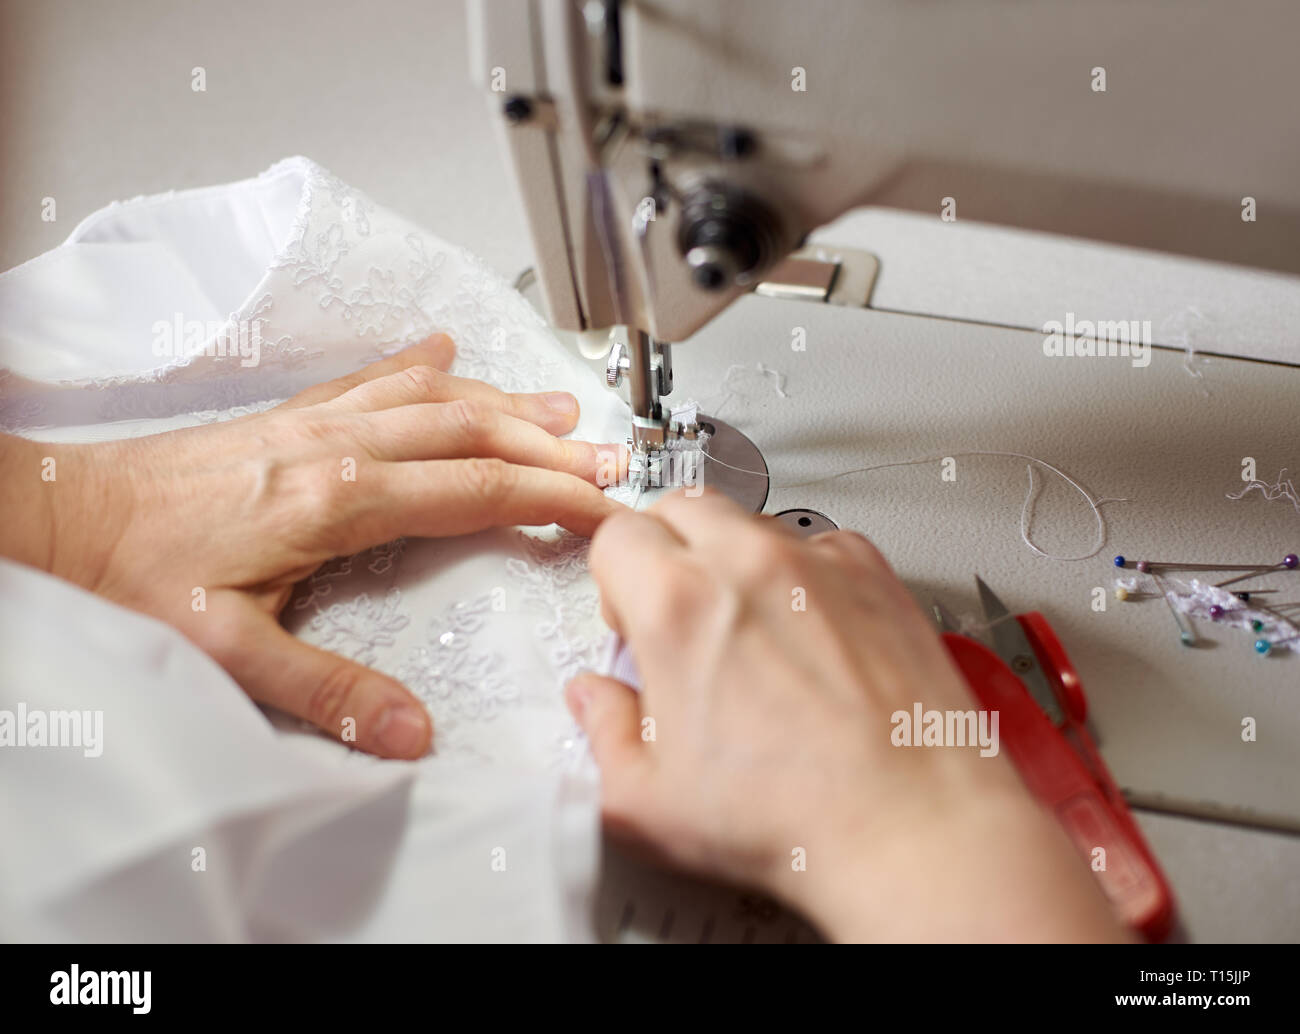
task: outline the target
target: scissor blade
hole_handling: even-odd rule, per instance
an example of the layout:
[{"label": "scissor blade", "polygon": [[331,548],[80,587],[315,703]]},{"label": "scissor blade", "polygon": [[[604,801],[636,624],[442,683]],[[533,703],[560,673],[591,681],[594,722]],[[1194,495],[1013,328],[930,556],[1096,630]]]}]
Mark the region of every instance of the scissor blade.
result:
[{"label": "scissor blade", "polygon": [[996,653],[1021,680],[1032,697],[1053,723],[1059,725],[1065,720],[1064,712],[1039,663],[1031,642],[1020,623],[980,577],[976,576],[977,588]]},{"label": "scissor blade", "polygon": [[1002,654],[1000,635],[1004,635],[1014,645],[1016,633],[1021,640],[1025,637],[1017,622],[1007,620],[1010,612],[1002,601],[977,574],[975,578],[978,593],[986,622],[989,626],[998,647],[997,653]]}]

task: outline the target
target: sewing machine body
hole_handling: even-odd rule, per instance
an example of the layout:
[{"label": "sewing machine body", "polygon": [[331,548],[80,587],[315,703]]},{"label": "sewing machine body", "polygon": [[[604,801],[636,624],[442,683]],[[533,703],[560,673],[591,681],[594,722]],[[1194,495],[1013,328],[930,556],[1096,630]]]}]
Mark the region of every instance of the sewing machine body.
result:
[{"label": "sewing machine body", "polygon": [[[648,453],[673,434],[662,395],[714,404],[733,370],[759,363],[788,377],[788,399],[760,380],[722,399],[723,412],[764,449],[766,475],[728,477],[766,490],[758,505],[867,532],[919,596],[960,594],[974,569],[995,572],[1012,599],[1051,614],[1093,695],[1092,723],[1111,768],[1165,858],[1183,827],[1152,812],[1198,817],[1196,843],[1234,838],[1205,821],[1295,832],[1300,724],[1292,704],[1296,658],[1263,663],[1229,630],[1200,628],[1200,650],[1182,646],[1162,602],[1116,603],[1107,551],[1198,557],[1273,555],[1295,545],[1295,515],[1283,504],[1231,500],[1247,456],[1270,472],[1295,462],[1295,398],[1300,396],[1300,136],[1289,132],[1300,72],[1290,53],[1300,9],[1270,0],[1225,5],[1149,2],[785,3],[673,0],[612,4],[495,0],[471,8],[475,50],[530,228],[544,305],[559,333],[630,395],[634,442]],[[1121,503],[1105,507],[1104,547],[1089,561],[1061,565],[1026,548],[1017,525],[1026,448]],[[634,903],[617,875],[602,892],[602,937],[654,937],[662,897],[685,936],[717,936],[716,898],[673,882]],[[1093,514],[1070,489],[1038,484],[1028,531],[1050,554],[1076,555],[1097,535]],[[1099,329],[1138,323],[1142,352],[1048,345],[1098,341]],[[734,936],[765,936],[762,923],[738,917]],[[1241,735],[1247,718],[1270,729],[1269,741]],[[727,224],[698,235],[701,210]],[[1175,851],[1184,868],[1202,851]]]},{"label": "sewing machine body", "polygon": [[[1300,518],[1286,502],[1240,492],[1245,457],[1271,482],[1283,466],[1299,481],[1300,301],[1295,273],[1299,134],[1295,133],[1296,5],[1292,2],[1077,2],[791,3],[783,34],[761,30],[761,3],[732,4],[648,2],[628,22],[662,14],[662,31],[716,17],[719,29],[703,46],[624,69],[647,105],[812,127],[827,103],[920,130],[927,116],[916,105],[943,99],[930,116],[950,123],[867,198],[810,239],[879,257],[869,308],[743,294],[674,350],[675,400],[696,395],[764,447],[774,479],[767,513],[801,506],[871,535],[918,599],[974,608],[970,574],[984,572],[1011,606],[1043,609],[1062,636],[1089,692],[1098,743],[1173,883],[1188,938],[1213,943],[1300,940],[1300,711],[1295,707],[1299,657],[1257,657],[1238,633],[1198,622],[1203,647],[1183,647],[1162,601],[1115,602],[1109,552],[1193,560],[1268,558],[1300,547]],[[545,155],[548,136],[506,129],[492,68],[526,93],[546,48],[525,46],[522,62],[484,46],[483,19],[500,10],[507,34],[523,31],[533,13],[511,0],[490,0],[468,48],[464,0],[372,0],[369,32],[300,0],[286,0],[255,32],[226,5],[192,5],[164,20],[151,5],[30,5],[5,72],[33,116],[10,121],[2,166],[12,205],[2,242],[9,267],[60,244],[74,219],[115,197],[242,178],[285,151],[285,111],[298,112],[292,143],[383,203],[512,275],[530,264],[562,286],[568,274],[557,172],[527,164],[528,209],[513,204],[494,132]],[[687,941],[802,940],[812,935],[767,902],[625,860],[607,849],[597,914],[600,937]],[[953,456],[975,449],[1027,451],[1057,464],[1096,493],[1131,500],[1106,506],[1107,550],[1072,565],[1035,557],[1019,538],[1026,465],[1011,458]],[[1156,351],[1144,370],[1123,359],[1045,357],[1043,324],[1072,312],[1086,320],[1150,319]],[[1085,552],[1095,533],[1091,514],[1069,487],[1040,479],[1031,533],[1050,552]],[[209,66],[209,83],[239,86],[204,93],[159,88],[157,55],[198,40],[228,60]],[[938,455],[956,460],[954,481],[937,462],[795,484],[879,463]],[[833,81],[827,59],[837,46],[850,52],[863,92]],[[247,147],[211,149],[212,126],[238,126]],[[423,915],[383,930],[400,937],[436,934]],[[423,835],[403,838],[410,873],[424,872]],[[403,886],[395,883],[379,914],[408,914]],[[1005,36],[1010,53],[972,69],[963,55],[987,54]],[[762,66],[730,96],[722,88],[749,59]],[[742,366],[731,402],[715,397],[731,366]],[[786,399],[754,368],[758,362],[785,375]],[[70,140],[96,151],[96,161],[68,162]],[[35,217],[45,196],[58,197],[58,222]],[[529,225],[549,219],[557,231],[529,245]],[[791,66],[805,67],[807,93],[789,90]],[[464,72],[467,52],[483,65],[480,89]],[[780,88],[746,111],[768,73]],[[1095,66],[1107,68],[1107,93],[1091,91]],[[1257,222],[1243,223],[1243,197],[1257,200]],[[853,34],[860,6],[876,27]],[[944,221],[944,197],[954,197],[956,221]],[[1257,740],[1243,740],[1245,718],[1255,719]]]},{"label": "sewing machine body", "polygon": [[[1249,67],[1216,72],[1235,34],[1298,21],[1296,13],[1270,0],[1234,5],[1007,3],[816,2],[496,0],[473,6],[479,79],[489,88],[533,237],[545,305],[556,328],[576,333],[583,354],[605,356],[611,386],[627,385],[636,451],[650,456],[698,428],[676,426],[660,400],[675,390],[671,344],[687,339],[738,297],[773,278],[776,288],[826,297],[846,270],[781,264],[814,230],[850,208],[869,202],[1080,235],[1292,272],[1300,270],[1300,213],[1278,205],[1295,199],[1300,147],[1294,139],[1262,148],[1258,122],[1286,118],[1300,85],[1296,63],[1253,54]],[[1267,192],[1271,218],[1246,224],[1243,214]]]}]

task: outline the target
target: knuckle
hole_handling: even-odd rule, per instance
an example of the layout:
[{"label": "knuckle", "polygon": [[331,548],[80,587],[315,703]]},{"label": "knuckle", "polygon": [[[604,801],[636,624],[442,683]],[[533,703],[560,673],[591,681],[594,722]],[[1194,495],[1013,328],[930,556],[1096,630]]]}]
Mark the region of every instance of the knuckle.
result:
[{"label": "knuckle", "polygon": [[346,495],[350,495],[349,484],[343,477],[343,458],[338,461],[329,461],[304,468],[303,484],[299,490],[310,509],[318,513],[327,513],[343,501]]},{"label": "knuckle", "polygon": [[461,398],[447,404],[447,416],[458,440],[468,444],[477,444],[485,439],[490,420],[486,407],[475,401]]},{"label": "knuckle", "polygon": [[694,564],[682,562],[662,569],[650,594],[658,625],[671,626],[688,622],[711,609],[719,600],[719,589],[711,575]]},{"label": "knuckle", "polygon": [[303,415],[313,412],[311,407],[293,409],[276,408],[259,415],[254,415],[257,419],[238,418],[249,422],[244,425],[248,432],[248,441],[254,448],[257,456],[264,458],[272,454],[271,445],[286,438],[291,438],[303,422]]},{"label": "knuckle", "polygon": [[331,387],[335,389],[336,396],[349,392],[366,382],[366,374],[364,370],[343,375],[331,382]]},{"label": "knuckle", "polygon": [[306,718],[318,727],[330,731],[336,731],[342,718],[351,714],[358,686],[359,673],[349,665],[339,664],[329,669],[320,683],[313,688],[306,701]]},{"label": "knuckle", "polygon": [[873,543],[859,532],[848,529],[840,529],[817,536],[817,541],[823,541],[842,555],[852,558],[865,567],[873,569],[882,569],[888,566],[883,555]]},{"label": "knuckle", "polygon": [[215,600],[209,597],[207,615],[209,620],[190,623],[187,633],[201,649],[228,670],[248,649],[248,630],[245,624],[219,609]]},{"label": "knuckle", "polygon": [[756,544],[754,552],[761,564],[791,566],[802,564],[806,556],[806,550],[801,541],[793,536],[782,533],[764,534],[761,543]]},{"label": "knuckle", "polygon": [[353,428],[348,421],[326,412],[303,414],[301,419],[295,422],[295,430],[306,442],[313,443],[331,442],[350,437]]},{"label": "knuckle", "polygon": [[590,477],[590,471],[599,461],[597,449],[588,443],[578,441],[555,438],[546,443],[551,447],[545,461],[553,469],[564,472],[569,472]]},{"label": "knuckle", "polygon": [[[344,459],[340,458],[302,466],[285,484],[288,494],[286,516],[300,529],[304,540],[332,549],[336,540],[347,528],[357,509],[358,500],[357,485],[365,475],[359,472],[350,480],[344,480]],[[360,468],[362,457],[352,457],[353,462]]]},{"label": "knuckle", "polygon": [[517,479],[516,469],[502,459],[493,457],[476,457],[463,461],[461,468],[462,483],[466,494],[471,500],[487,505],[498,503],[509,495]]},{"label": "knuckle", "polygon": [[250,434],[247,440],[250,450],[261,459],[279,457],[296,459],[319,455],[321,443],[332,443],[353,437],[355,430],[350,414],[324,406],[314,406],[266,413],[253,433],[253,425],[249,426]]},{"label": "knuckle", "polygon": [[807,569],[808,555],[800,540],[788,535],[765,531],[761,536],[748,537],[740,543],[736,555],[736,564],[742,584],[748,588],[799,577]]},{"label": "knuckle", "polygon": [[401,370],[398,375],[404,379],[418,397],[428,397],[436,394],[443,376],[442,372],[430,365],[414,365]]}]

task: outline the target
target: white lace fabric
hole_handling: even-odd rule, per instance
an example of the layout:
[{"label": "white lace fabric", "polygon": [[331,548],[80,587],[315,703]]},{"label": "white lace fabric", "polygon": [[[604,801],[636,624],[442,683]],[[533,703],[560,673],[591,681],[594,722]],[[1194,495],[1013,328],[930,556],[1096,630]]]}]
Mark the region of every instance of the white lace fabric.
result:
[{"label": "white lace fabric", "polygon": [[[0,425],[51,442],[121,437],[214,421],[264,409],[310,385],[356,369],[440,330],[450,334],[458,349],[453,371],[516,392],[564,387],[578,395],[584,413],[574,436],[604,442],[624,436],[627,411],[580,362],[564,352],[528,303],[479,260],[402,220],[305,158],[290,158],[250,181],[115,204],[85,219],[62,246],[0,277]],[[362,909],[345,924],[322,923],[307,900],[269,929],[249,916],[217,932],[200,922],[180,936],[468,938],[581,936],[596,844],[594,777],[581,736],[563,706],[562,686],[578,669],[597,666],[609,638],[586,567],[586,542],[554,528],[495,530],[451,540],[400,540],[329,562],[298,588],[285,613],[285,624],[301,638],[396,676],[427,703],[436,725],[436,754],[414,765],[373,761],[277,718],[280,734],[301,742],[326,769],[378,766],[403,771],[415,801],[384,886],[414,894],[412,873],[431,860],[414,855],[412,844],[458,857],[480,851],[483,872],[459,876],[475,887],[506,842],[533,845],[549,857],[511,860],[514,894],[416,918],[403,907]],[[45,901],[19,907],[25,928],[39,936],[55,906],[66,915],[69,895],[93,895],[95,887],[115,886],[116,906],[95,898],[96,910],[158,909],[158,902],[134,903],[127,888],[158,863],[156,839],[123,834],[121,852],[99,852]],[[231,820],[231,794],[215,786],[171,806],[171,823],[201,834]],[[58,785],[70,779],[92,808],[105,768],[115,764],[110,740],[100,767],[24,757],[19,765],[71,764]],[[158,334],[167,326],[208,328],[197,354],[159,354]],[[41,836],[35,829],[11,868],[18,887],[41,868]],[[112,792],[138,795],[141,810],[153,807],[137,756]],[[158,730],[160,736],[194,736],[222,718],[201,709],[182,728]],[[110,627],[122,613],[102,601],[77,598],[89,619]],[[41,689],[4,678],[2,707],[41,696]],[[364,807],[324,823],[345,837]],[[255,365],[240,350],[257,326],[261,353]],[[77,675],[55,663],[43,677],[51,684]],[[514,903],[525,886],[542,904],[521,910]],[[250,743],[247,750],[275,753],[281,738]],[[96,707],[94,688],[85,686],[78,707]],[[230,907],[241,914],[248,908],[234,885]],[[164,751],[168,765],[186,765],[185,755]],[[543,810],[511,806],[540,799],[550,802]],[[202,772],[180,781],[206,786]],[[490,804],[475,784],[491,785]],[[194,652],[177,634],[176,650]],[[483,817],[508,815],[495,827]],[[134,752],[152,749],[137,737]]]}]

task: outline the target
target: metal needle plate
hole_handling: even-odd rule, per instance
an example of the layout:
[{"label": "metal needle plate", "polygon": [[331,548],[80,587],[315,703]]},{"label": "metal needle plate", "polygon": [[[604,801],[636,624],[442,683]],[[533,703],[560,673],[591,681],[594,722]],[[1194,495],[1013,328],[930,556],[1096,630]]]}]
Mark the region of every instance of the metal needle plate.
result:
[{"label": "metal needle plate", "polygon": [[702,485],[717,489],[754,514],[761,512],[768,495],[769,479],[766,463],[757,447],[744,435],[730,425],[700,413],[696,421],[711,435],[706,443],[707,458],[701,468]]},{"label": "metal needle plate", "polygon": [[825,515],[815,510],[800,508],[795,508],[778,512],[775,517],[788,526],[800,537],[805,538],[824,532],[838,529],[838,525]]}]

